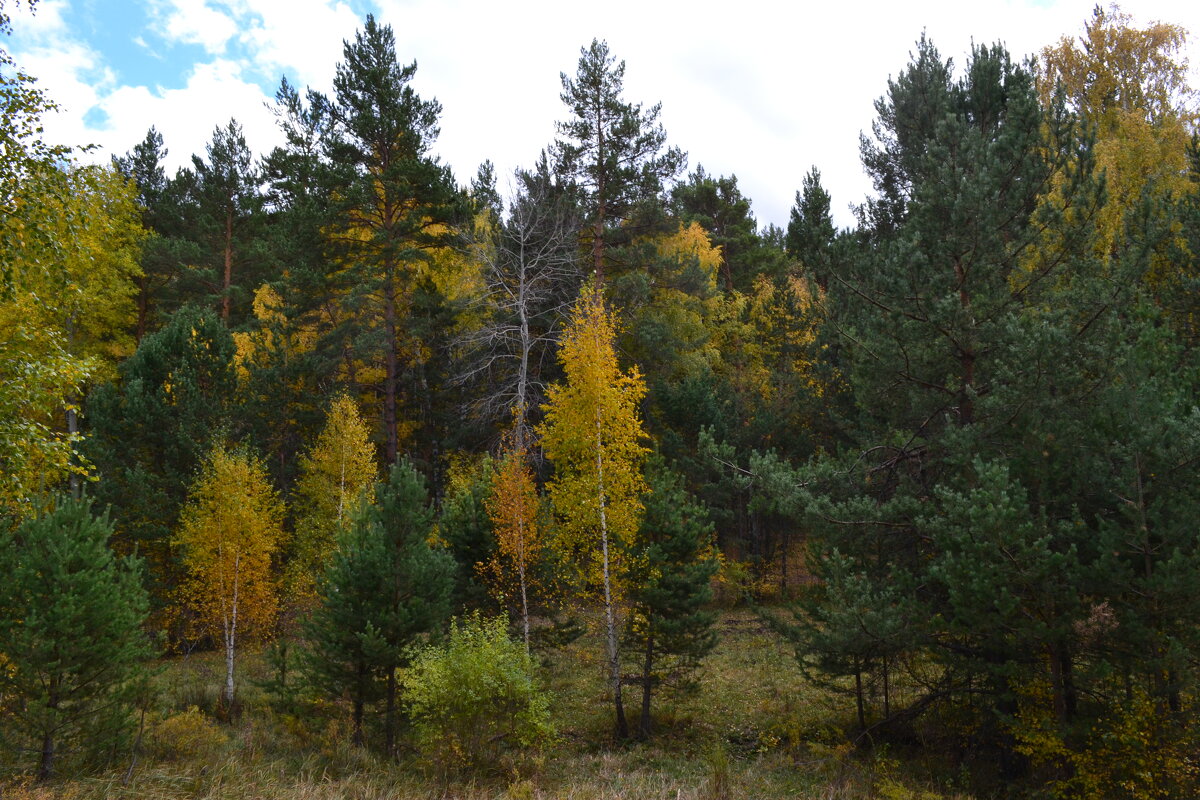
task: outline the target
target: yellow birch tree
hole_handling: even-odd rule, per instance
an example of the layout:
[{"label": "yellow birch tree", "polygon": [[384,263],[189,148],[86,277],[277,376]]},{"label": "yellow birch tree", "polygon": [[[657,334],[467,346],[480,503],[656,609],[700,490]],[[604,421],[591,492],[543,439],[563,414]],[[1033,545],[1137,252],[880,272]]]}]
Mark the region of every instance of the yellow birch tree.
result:
[{"label": "yellow birch tree", "polygon": [[296,488],[297,525],[287,575],[288,592],[294,602],[302,606],[315,596],[315,577],[323,572],[334,549],[337,531],[349,513],[375,482],[377,474],[375,449],[370,440],[370,432],[361,418],[357,404],[348,395],[342,394],[335,398],[329,409],[325,426],[311,450],[300,458],[301,475]]},{"label": "yellow birch tree", "polygon": [[[1078,42],[1065,36],[1056,44],[1043,49],[1039,63],[1039,91],[1043,104],[1049,107],[1060,90],[1069,105],[1095,126],[1096,140],[1094,150],[1097,168],[1104,173],[1107,200],[1096,216],[1098,253],[1106,256],[1120,243],[1128,212],[1140,202],[1147,191],[1158,198],[1190,191],[1187,175],[1187,146],[1200,118],[1197,103],[1200,96],[1189,84],[1186,53],[1187,31],[1179,26],[1155,21],[1143,28],[1134,27],[1132,19],[1115,5],[1108,9],[1097,5]],[[1168,277],[1161,273],[1175,269],[1168,258],[1158,257],[1150,278],[1157,283]]]},{"label": "yellow birch tree", "polygon": [[228,709],[233,702],[235,653],[239,638],[266,634],[275,617],[277,605],[276,582],[272,573],[272,558],[282,539],[283,506],[269,482],[265,466],[248,452],[217,443],[210,454],[190,492],[183,511],[176,544],[181,550],[186,577],[182,589],[185,602],[196,612],[201,624],[223,643],[227,673],[222,697]]},{"label": "yellow birch tree", "polygon": [[637,532],[643,510],[641,496],[645,491],[642,468],[647,452],[638,406],[646,392],[645,383],[636,368],[624,373],[618,364],[615,346],[615,326],[598,287],[586,286],[575,306],[559,352],[567,382],[550,387],[543,424],[538,428],[545,453],[556,469],[548,490],[567,546],[580,557],[585,576],[603,592],[611,693],[615,707],[617,736],[626,739],[629,730],[622,703],[618,638],[623,554]]}]

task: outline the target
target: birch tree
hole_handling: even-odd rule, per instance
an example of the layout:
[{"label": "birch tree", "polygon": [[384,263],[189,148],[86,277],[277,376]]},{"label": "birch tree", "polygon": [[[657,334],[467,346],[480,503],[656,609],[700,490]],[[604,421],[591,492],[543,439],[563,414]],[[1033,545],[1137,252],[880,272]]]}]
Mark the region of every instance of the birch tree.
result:
[{"label": "birch tree", "polygon": [[623,596],[621,579],[627,569],[622,557],[637,532],[643,510],[641,495],[645,490],[642,467],[647,451],[642,442],[645,436],[638,409],[646,386],[637,368],[622,372],[617,360],[614,323],[598,287],[586,286],[574,309],[559,354],[567,382],[550,387],[545,420],[539,428],[545,453],[556,469],[548,489],[566,544],[577,556],[587,583],[599,586],[603,597],[610,684],[618,737],[627,738],[629,733],[622,700],[618,634]]},{"label": "birch tree", "polygon": [[221,643],[225,651],[226,675],[222,698],[228,708],[233,702],[235,689],[234,676],[235,656],[239,640],[266,632],[275,616],[278,595],[270,564],[282,536],[283,506],[268,481],[265,466],[249,453],[217,443],[204,464],[181,515],[181,527],[175,542],[182,550],[186,576],[182,592],[187,603],[197,614],[200,621]]}]

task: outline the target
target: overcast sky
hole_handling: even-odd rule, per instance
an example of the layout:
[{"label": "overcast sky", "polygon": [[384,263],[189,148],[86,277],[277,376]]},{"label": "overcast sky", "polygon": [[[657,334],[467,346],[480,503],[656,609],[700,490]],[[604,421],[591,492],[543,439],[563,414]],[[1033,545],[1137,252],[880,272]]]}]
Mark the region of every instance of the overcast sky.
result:
[{"label": "overcast sky", "polygon": [[[485,158],[494,161],[502,178],[518,166],[529,166],[555,135],[554,121],[565,118],[559,74],[575,72],[581,47],[600,37],[626,65],[625,96],[630,102],[662,103],[662,121],[671,142],[689,153],[689,170],[701,163],[710,174],[736,174],[760,224],[784,225],[803,175],[815,164],[832,196],[836,222],[850,225],[849,205],[860,203],[871,189],[858,160],[858,132],[870,129],[874,100],[885,91],[887,78],[903,69],[916,40],[924,30],[943,54],[961,64],[972,43],[1004,42],[1014,55],[1029,55],[1067,35],[1079,35],[1095,0],[1035,0],[863,2],[668,2],[633,0],[574,3],[551,0],[40,0],[33,16],[8,0],[15,33],[6,44],[22,69],[37,77],[63,110],[46,121],[47,138],[66,144],[96,143],[99,157],[127,152],[153,124],[164,135],[171,170],[202,152],[215,126],[236,118],[243,124],[251,148],[262,155],[280,140],[267,105],[284,74],[296,85],[328,90],[345,41],[370,13],[394,28],[399,59],[419,63],[413,86],[422,97],[438,99],[444,108],[436,151],[465,185]],[[1182,25],[1200,36],[1200,2],[1140,0],[1125,7],[1140,25],[1156,19]],[[1191,85],[1200,86],[1195,66]]]}]

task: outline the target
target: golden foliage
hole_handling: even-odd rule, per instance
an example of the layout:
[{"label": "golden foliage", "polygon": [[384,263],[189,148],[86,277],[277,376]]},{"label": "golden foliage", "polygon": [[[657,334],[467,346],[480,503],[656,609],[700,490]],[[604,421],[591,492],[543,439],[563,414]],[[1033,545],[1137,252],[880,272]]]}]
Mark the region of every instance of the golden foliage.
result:
[{"label": "golden foliage", "polygon": [[268,284],[263,284],[255,293],[252,308],[258,327],[250,331],[232,333],[236,348],[235,367],[239,381],[244,381],[252,369],[266,367],[273,363],[285,363],[312,350],[316,341],[316,328],[311,322],[302,322],[297,326],[289,327],[282,297]]},{"label": "golden foliage", "polygon": [[1142,690],[1135,690],[1127,703],[1067,738],[1051,712],[1054,706],[1049,685],[1043,681],[1034,681],[1020,687],[1018,693],[1019,711],[1011,726],[1019,752],[1029,757],[1033,764],[1049,772],[1048,788],[1050,796],[1058,798],[1127,798],[1131,800],[1153,800],[1157,798],[1193,796],[1200,785],[1200,761],[1183,731],[1160,704],[1154,702]]},{"label": "golden foliage", "polygon": [[[1139,203],[1149,188],[1157,197],[1176,196],[1188,190],[1186,149],[1197,122],[1197,92],[1188,85],[1186,59],[1181,58],[1188,37],[1185,28],[1156,21],[1144,28],[1133,27],[1131,17],[1114,6],[1108,10],[1098,5],[1078,42],[1066,37],[1041,52],[1038,89],[1044,105],[1050,106],[1057,90],[1063,92],[1069,104],[1096,128],[1095,158],[1097,171],[1104,174],[1108,198],[1093,222],[1098,232],[1096,251],[1100,256],[1110,253],[1123,232],[1127,213]],[[1155,272],[1172,269],[1161,257],[1154,266]]]},{"label": "golden foliage", "polygon": [[95,167],[45,168],[22,184],[10,212],[0,218],[0,264],[7,280],[0,290],[0,506],[25,514],[30,496],[62,481],[68,473],[87,474],[87,465],[74,453],[79,437],[63,431],[65,411],[72,411],[86,380],[111,377],[118,359],[129,354],[134,346],[129,333],[134,313],[135,278],[140,275],[139,256],[142,232],[132,186],[111,168]]},{"label": "golden foliage", "polygon": [[[638,407],[647,389],[636,367],[626,372],[619,368],[614,344],[616,333],[612,315],[607,311],[599,289],[586,287],[575,305],[558,354],[566,375],[566,383],[550,387],[543,423],[538,428],[546,456],[554,463],[555,473],[548,490],[567,546],[581,556],[585,565],[594,564],[603,534],[614,544],[631,542],[637,531],[643,510],[641,497],[645,490],[642,468],[647,451]],[[609,557],[616,575],[621,574],[620,552],[626,548],[610,545]],[[597,577],[593,569],[587,577]]]},{"label": "golden foliage", "polygon": [[335,397],[329,408],[325,426],[311,450],[302,456],[299,463],[301,474],[296,487],[296,506],[298,517],[286,581],[290,597],[302,605],[315,596],[315,579],[323,571],[335,547],[336,532],[354,506],[361,501],[374,483],[377,475],[376,454],[367,427],[361,418],[356,402],[346,394]]},{"label": "golden foliage", "polygon": [[219,443],[212,450],[191,490],[181,515],[181,526],[174,543],[181,549],[186,576],[182,591],[185,602],[197,613],[200,623],[228,646],[239,637],[267,634],[276,614],[277,592],[271,566],[282,537],[283,506],[270,484],[264,465],[254,456]]}]

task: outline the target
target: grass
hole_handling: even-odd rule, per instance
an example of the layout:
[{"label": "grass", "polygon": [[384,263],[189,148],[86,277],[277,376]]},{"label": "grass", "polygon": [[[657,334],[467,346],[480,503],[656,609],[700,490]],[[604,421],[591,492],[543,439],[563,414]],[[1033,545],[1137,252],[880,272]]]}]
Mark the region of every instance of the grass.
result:
[{"label": "grass", "polygon": [[694,692],[655,697],[656,735],[648,742],[615,743],[613,712],[606,693],[599,635],[594,631],[548,657],[541,678],[554,697],[552,707],[559,738],[550,750],[511,764],[503,772],[446,781],[414,751],[392,761],[350,745],[346,710],[337,704],[314,703],[296,715],[282,712],[259,685],[271,672],[263,653],[250,653],[240,661],[239,713],[231,723],[218,722],[214,715],[224,666],[214,653],[167,660],[156,677],[158,705],[148,714],[142,752],[131,771],[128,761],[104,773],[37,786],[24,779],[0,781],[0,797],[22,800],[125,798],[145,799],[380,800],[722,800],[729,798],[820,798],[824,800],[884,797],[894,800],[966,797],[938,790],[928,776],[885,757],[855,754],[844,740],[853,709],[846,699],[813,687],[802,678],[790,650],[750,612],[736,609],[721,615],[719,644],[702,667]]}]

